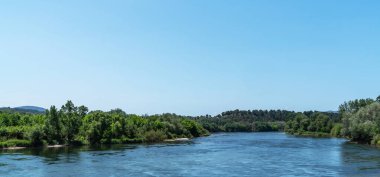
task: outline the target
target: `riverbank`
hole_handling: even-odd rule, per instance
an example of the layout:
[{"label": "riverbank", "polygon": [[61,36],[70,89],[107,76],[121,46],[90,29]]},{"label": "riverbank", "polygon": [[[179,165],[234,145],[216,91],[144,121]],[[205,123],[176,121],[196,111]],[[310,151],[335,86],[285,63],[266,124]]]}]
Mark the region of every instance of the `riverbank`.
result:
[{"label": "riverbank", "polygon": [[[25,144],[26,143],[21,144],[17,144],[18,141],[12,141],[15,142],[15,143],[0,147],[0,149],[7,150],[16,150],[28,148],[60,148],[64,147],[81,146],[87,146],[90,144],[84,144],[76,145],[72,144],[72,145],[63,144],[49,145],[33,146],[30,144],[29,143]],[[109,143],[99,144],[100,145],[113,145],[134,144],[132,145],[144,144],[161,143],[168,142],[166,143],[173,142],[187,142],[192,140],[194,138],[175,138],[171,139],[166,139],[161,141],[149,142],[142,140],[133,140],[125,141],[113,139],[115,140],[111,141],[113,143]],[[208,135],[203,135],[202,137],[208,136],[211,134],[206,134]],[[4,142],[1,143],[5,144]]]},{"label": "riverbank", "polygon": [[285,133],[296,136],[310,137],[314,137],[329,138],[334,138],[335,136],[330,135],[332,134],[321,132],[309,132],[305,131],[307,132],[297,132],[293,133],[285,132]]},{"label": "riverbank", "polygon": [[167,139],[163,141],[165,142],[183,142],[190,141],[190,139],[188,138],[177,138],[173,139]]}]

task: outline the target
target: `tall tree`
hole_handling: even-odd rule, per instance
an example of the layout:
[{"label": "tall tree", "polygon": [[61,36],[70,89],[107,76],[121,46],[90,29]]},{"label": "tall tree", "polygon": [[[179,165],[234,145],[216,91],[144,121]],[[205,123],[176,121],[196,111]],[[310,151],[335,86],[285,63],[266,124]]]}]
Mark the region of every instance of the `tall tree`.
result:
[{"label": "tall tree", "polygon": [[79,129],[81,125],[82,119],[86,114],[88,110],[89,109],[83,106],[79,107],[79,108],[74,105],[72,101],[68,100],[65,105],[62,106],[60,111],[59,114],[61,118],[62,116],[63,128],[63,135],[66,142],[66,143],[70,143],[73,141],[74,137],[79,131]]},{"label": "tall tree", "polygon": [[58,111],[55,106],[51,106],[49,110],[46,111],[45,134],[46,132],[48,142],[51,143],[61,143],[62,139],[62,124]]}]

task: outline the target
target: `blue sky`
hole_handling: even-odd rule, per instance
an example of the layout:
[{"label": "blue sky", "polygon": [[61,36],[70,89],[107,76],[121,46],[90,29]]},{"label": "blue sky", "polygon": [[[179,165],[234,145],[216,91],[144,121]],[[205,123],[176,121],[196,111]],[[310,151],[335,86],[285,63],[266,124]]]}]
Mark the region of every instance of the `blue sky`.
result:
[{"label": "blue sky", "polygon": [[356,98],[377,97],[380,93],[380,6],[380,1],[282,0],[243,1],[219,0],[123,1],[74,1],[1,1],[0,6],[0,53],[1,69],[0,106],[36,105],[46,107],[53,105],[61,106],[69,98],[79,105],[83,104],[92,109],[108,110],[114,108],[123,108],[127,113],[148,114],[168,112],[188,115],[217,114],[225,110],[240,109],[283,109],[299,111],[310,110],[335,110],[344,101]]}]

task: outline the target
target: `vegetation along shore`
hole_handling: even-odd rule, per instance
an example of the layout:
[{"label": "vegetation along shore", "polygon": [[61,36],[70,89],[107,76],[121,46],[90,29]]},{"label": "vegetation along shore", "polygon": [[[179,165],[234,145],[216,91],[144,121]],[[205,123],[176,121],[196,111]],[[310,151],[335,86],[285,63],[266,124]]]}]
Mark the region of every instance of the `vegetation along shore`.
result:
[{"label": "vegetation along shore", "polygon": [[354,142],[376,145],[380,145],[380,96],[375,99],[359,99],[346,102],[339,106],[339,112],[323,112],[313,111],[299,112],[280,110],[251,110],[245,111],[241,110],[227,111],[215,116],[208,115],[195,117],[172,114],[149,115],[143,116],[128,114],[119,108],[107,112],[101,111],[90,111],[84,106],[75,106],[70,100],[58,109],[54,106],[44,112],[7,109],[0,109],[0,148],[35,147],[39,146],[54,147],[65,145],[85,145],[108,144],[165,142],[180,141],[195,137],[206,136],[214,132],[249,132],[282,131],[293,135],[327,137],[345,137]]}]

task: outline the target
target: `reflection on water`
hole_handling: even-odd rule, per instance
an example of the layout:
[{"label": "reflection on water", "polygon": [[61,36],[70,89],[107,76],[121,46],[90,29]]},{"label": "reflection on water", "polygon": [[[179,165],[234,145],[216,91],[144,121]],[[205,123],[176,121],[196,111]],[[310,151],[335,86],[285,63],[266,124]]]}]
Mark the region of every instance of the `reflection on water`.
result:
[{"label": "reflection on water", "polygon": [[[353,174],[369,175],[376,174],[378,174],[373,176],[380,176],[380,152],[378,148],[369,146],[367,145],[361,145],[349,143],[346,143],[342,144],[342,153],[341,151],[342,157],[343,165],[345,168],[347,173],[345,174],[350,174],[350,172]],[[357,171],[350,171],[350,168],[351,169],[356,169]]]},{"label": "reflection on water", "polygon": [[196,139],[190,142],[146,145],[121,145],[90,147],[36,148],[17,150],[3,150],[0,154],[0,176],[123,176],[257,176],[378,176],[380,172],[380,150],[369,146],[352,144],[343,139],[331,138],[310,138],[289,136],[283,133],[224,133]]}]

